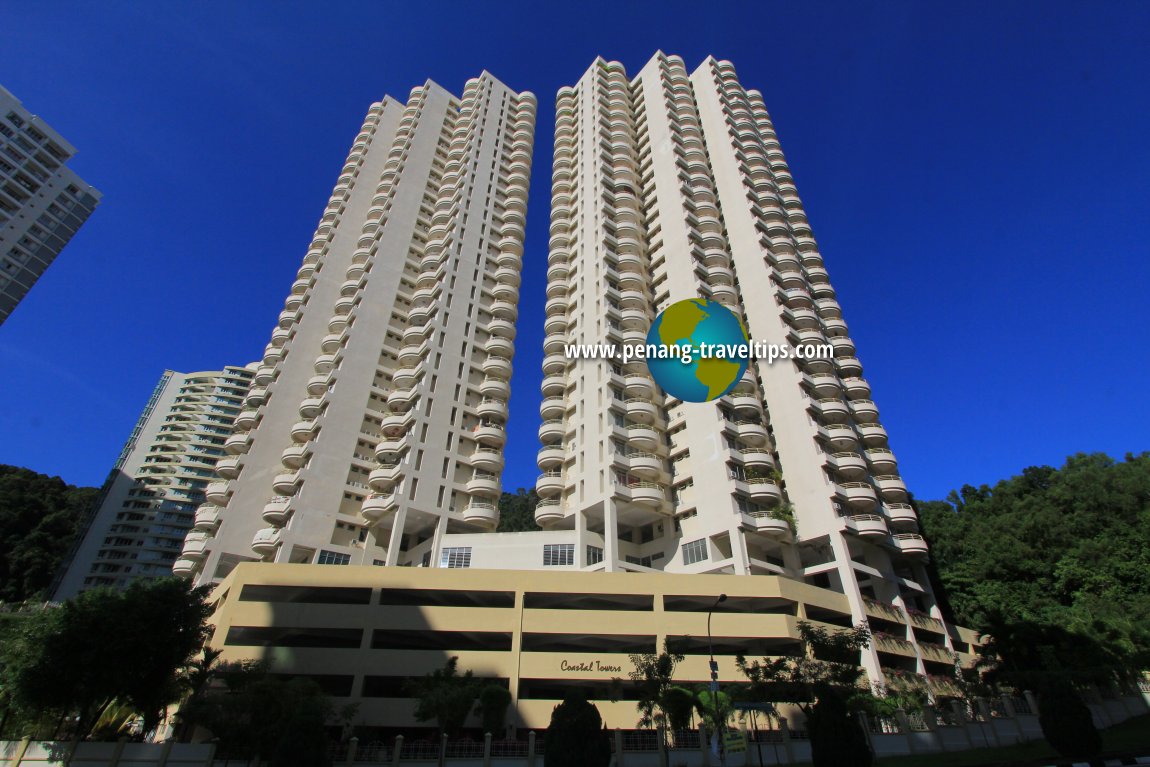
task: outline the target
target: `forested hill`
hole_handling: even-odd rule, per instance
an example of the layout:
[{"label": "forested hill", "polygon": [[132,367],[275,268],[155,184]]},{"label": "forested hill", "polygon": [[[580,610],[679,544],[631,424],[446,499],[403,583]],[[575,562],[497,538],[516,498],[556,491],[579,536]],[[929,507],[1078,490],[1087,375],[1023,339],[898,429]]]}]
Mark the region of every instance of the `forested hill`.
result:
[{"label": "forested hill", "polygon": [[1143,665],[1150,663],[1150,452],[1117,462],[1103,454],[1078,454],[1068,459],[1062,468],[1032,467],[993,486],[965,486],[945,501],[916,502],[942,585],[959,624],[981,629],[996,613],[1010,619],[1060,627],[1091,637],[1126,654],[1138,654]]},{"label": "forested hill", "polygon": [[51,477],[26,469],[0,464],[0,602],[14,602],[42,598],[63,558],[67,553],[84,520],[86,512],[98,493],[98,488],[78,487],[67,484],[60,477]]}]

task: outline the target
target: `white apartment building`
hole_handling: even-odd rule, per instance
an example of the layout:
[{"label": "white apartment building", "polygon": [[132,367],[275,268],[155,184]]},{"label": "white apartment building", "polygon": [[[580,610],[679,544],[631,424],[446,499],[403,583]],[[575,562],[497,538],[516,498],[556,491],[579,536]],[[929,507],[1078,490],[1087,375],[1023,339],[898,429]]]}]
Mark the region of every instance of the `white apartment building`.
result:
[{"label": "white apartment building", "polygon": [[65,165],[76,149],[41,119],[29,112],[15,96],[0,86],[0,325],[6,319],[96,207],[102,196]]},{"label": "white apartment building", "polygon": [[[882,670],[938,674],[944,666],[918,650],[919,644],[949,642],[924,569],[928,551],[832,286],[761,95],[742,86],[731,63],[709,58],[690,74],[681,58],[658,54],[631,78],[619,63],[597,60],[575,86],[558,91],[541,412],[537,522],[564,542],[563,563],[582,570],[780,575],[845,594],[855,623],[869,619],[874,630],[908,645],[896,653],[876,642],[865,660],[873,679]],[[675,301],[705,296],[726,305],[741,319],[752,340],[778,344],[832,344],[834,359],[753,361],[733,391],[711,403],[684,403],[665,395],[648,375],[645,361],[568,360],[566,344],[642,344],[657,313]],[[911,624],[904,612],[932,628]]]},{"label": "white apartment building", "polygon": [[422,565],[438,563],[445,534],[488,531],[496,527],[536,104],[532,93],[516,93],[486,73],[468,82],[460,99],[433,82],[414,89],[405,104],[389,97],[370,107],[274,329],[218,471],[199,513],[216,521],[187,540],[174,572],[202,583],[220,580],[244,560],[323,564]]},{"label": "white apartment building", "polygon": [[206,512],[197,512],[220,457],[253,376],[254,366],[190,373],[165,371],[147,403],[108,478],[54,590],[54,598],[61,601],[93,587],[121,588],[135,579],[170,576],[184,540],[213,523]]}]

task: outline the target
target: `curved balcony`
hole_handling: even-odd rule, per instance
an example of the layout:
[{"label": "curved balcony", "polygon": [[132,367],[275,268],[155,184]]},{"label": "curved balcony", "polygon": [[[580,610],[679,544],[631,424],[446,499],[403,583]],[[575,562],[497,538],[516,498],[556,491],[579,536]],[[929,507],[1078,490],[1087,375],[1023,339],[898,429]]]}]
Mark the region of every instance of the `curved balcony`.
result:
[{"label": "curved balcony", "polygon": [[507,378],[511,375],[512,369],[511,358],[502,355],[489,353],[483,363],[482,370],[486,375]]},{"label": "curved balcony", "polygon": [[474,427],[472,434],[475,440],[480,444],[500,447],[506,442],[506,429],[502,424],[494,422],[481,422]]},{"label": "curved balcony", "polygon": [[856,354],[856,348],[854,343],[848,336],[835,336],[828,339],[832,346],[835,356],[852,357]]},{"label": "curved balcony", "polygon": [[712,299],[719,303],[729,307],[737,305],[738,301],[738,293],[735,287],[731,285],[718,284],[710,286],[710,291]]},{"label": "curved balcony", "polygon": [[277,327],[272,333],[270,341],[271,345],[278,348],[284,346],[291,337],[291,333],[290,329],[281,328]]},{"label": "curved balcony", "polygon": [[548,397],[542,400],[539,411],[542,418],[548,420],[562,419],[566,413],[567,407],[567,401],[565,397]]},{"label": "curved balcony", "polygon": [[540,441],[544,443],[549,443],[560,440],[565,436],[566,430],[565,422],[560,419],[549,419],[543,421],[539,427],[538,434]]},{"label": "curved balcony", "polygon": [[313,437],[317,430],[317,423],[313,420],[306,420],[295,423],[291,429],[291,435],[293,440],[298,443],[307,442]]},{"label": "curved balcony", "polygon": [[392,374],[392,383],[396,388],[407,389],[414,387],[422,370],[420,363],[397,367]]},{"label": "curved balcony", "polygon": [[535,487],[539,496],[543,498],[549,498],[557,496],[561,494],[565,485],[563,473],[561,470],[551,470],[541,473],[537,479]]},{"label": "curved balcony", "polygon": [[771,453],[763,446],[740,448],[738,451],[738,455],[743,466],[750,468],[775,468],[775,462]]},{"label": "curved balcony", "polygon": [[314,366],[315,372],[319,375],[326,375],[332,372],[338,364],[338,359],[336,354],[321,354],[316,359]]},{"label": "curved balcony", "polygon": [[765,425],[756,421],[746,420],[733,421],[734,432],[739,440],[749,445],[756,446],[765,445],[768,441],[768,432]]},{"label": "curved balcony", "polygon": [[792,327],[801,330],[819,328],[819,319],[815,310],[808,307],[800,307],[793,309],[787,310],[786,316]]},{"label": "curved balcony", "polygon": [[360,510],[360,516],[370,523],[378,522],[384,516],[397,510],[398,504],[395,494],[387,494],[377,493],[366,496]]},{"label": "curved balcony", "polygon": [[235,455],[246,453],[250,447],[252,440],[252,435],[248,432],[241,432],[239,433],[234,433],[225,440],[224,449],[228,454]]},{"label": "curved balcony", "polygon": [[220,508],[210,504],[202,504],[196,511],[194,517],[194,529],[209,532],[213,531],[217,528],[220,521]]},{"label": "curved balcony", "polygon": [[292,512],[290,506],[292,498],[286,495],[280,495],[268,499],[262,509],[261,516],[264,521],[270,525],[278,527],[285,525]]},{"label": "curved balcony", "polygon": [[301,481],[299,473],[294,471],[289,473],[284,473],[276,475],[273,480],[273,488],[277,494],[290,496],[295,494]]},{"label": "curved balcony", "polygon": [[644,423],[652,423],[656,421],[659,414],[659,408],[654,402],[647,398],[638,397],[634,398],[627,398],[624,402],[626,415],[629,420]]},{"label": "curved balcony", "polygon": [[273,382],[275,377],[275,370],[274,366],[268,366],[264,365],[257,368],[253,378],[253,384],[261,386],[265,386]]},{"label": "curved balcony", "polygon": [[176,559],[172,567],[172,571],[175,576],[187,579],[193,577],[197,572],[199,567],[196,559],[186,557],[181,554],[180,558]]},{"label": "curved balcony", "polygon": [[804,377],[813,394],[814,398],[820,400],[834,398],[838,396],[840,391],[840,382],[836,375],[829,373],[813,373]]},{"label": "curved balcony", "polygon": [[396,463],[388,463],[380,466],[369,473],[368,483],[371,488],[378,491],[390,491],[399,482],[402,477],[402,464]]},{"label": "curved balcony", "polygon": [[467,480],[466,489],[469,494],[476,495],[486,496],[490,497],[499,495],[501,491],[500,476],[493,473],[476,471],[472,477]]},{"label": "curved balcony", "polygon": [[553,469],[562,466],[566,458],[566,449],[564,445],[560,444],[547,444],[540,448],[537,455],[537,463],[540,468],[544,470]]},{"label": "curved balcony", "polygon": [[305,419],[313,419],[319,416],[323,409],[326,402],[326,397],[321,396],[319,397],[310,397],[303,400],[299,407],[299,415]]},{"label": "curved balcony", "polygon": [[510,358],[514,351],[514,344],[512,340],[501,336],[490,336],[484,344],[485,348],[488,353]]},{"label": "curved balcony", "polygon": [[340,296],[335,302],[333,308],[334,313],[340,315],[345,315],[349,314],[356,304],[358,300],[358,296],[352,295],[350,296]]},{"label": "curved balcony", "polygon": [[738,411],[757,413],[761,413],[762,409],[761,402],[757,394],[752,392],[744,391],[740,391],[736,388],[726,396],[726,400],[732,407]]},{"label": "curved balcony", "polygon": [[888,438],[885,428],[878,424],[858,424],[856,428],[862,436],[867,447],[886,447]]},{"label": "curved balcony", "polygon": [[306,386],[307,394],[314,396],[319,396],[326,392],[334,381],[334,377],[330,375],[316,375],[308,379]]},{"label": "curved balcony", "polygon": [[832,361],[840,376],[845,379],[857,378],[861,375],[862,369],[860,361],[855,357],[836,357]]},{"label": "curved balcony", "polygon": [[205,490],[205,496],[212,504],[225,507],[232,494],[232,489],[229,482],[213,482],[208,484]]},{"label": "curved balcony", "polygon": [[850,410],[856,420],[861,422],[868,423],[877,421],[878,417],[878,412],[877,407],[873,401],[868,399],[862,399],[860,400],[852,400],[849,402]]},{"label": "curved balcony", "polygon": [[838,453],[845,452],[851,452],[858,444],[858,436],[850,424],[827,424],[819,427],[818,433],[832,452]]},{"label": "curved balcony", "polygon": [[484,397],[492,397],[500,399],[507,399],[510,394],[510,386],[509,382],[506,378],[499,376],[489,376],[482,381],[479,386],[479,390]]},{"label": "curved balcony", "polygon": [[888,518],[892,523],[904,525],[918,525],[918,518],[912,506],[908,503],[895,502],[897,503],[884,503],[883,508]]},{"label": "curved balcony", "polygon": [[879,475],[874,477],[874,481],[880,492],[885,500],[896,501],[905,501],[907,497],[907,489],[904,480],[900,477],[896,475]]},{"label": "curved balcony", "polygon": [[880,475],[892,473],[898,464],[892,451],[887,448],[876,448],[878,447],[865,450],[866,458],[873,472]]},{"label": "curved balcony", "polygon": [[249,430],[256,425],[262,412],[260,409],[244,409],[236,417],[234,421],[234,428],[242,430]]},{"label": "curved balcony", "polygon": [[836,485],[836,494],[843,499],[846,503],[855,508],[868,510],[873,509],[877,506],[878,500],[874,489],[871,485],[864,482],[843,482]]},{"label": "curved balcony", "polygon": [[782,491],[773,479],[765,477],[751,477],[744,480],[752,499],[759,503],[767,503],[771,504],[776,503],[782,500]]},{"label": "curved balcony", "polygon": [[642,452],[648,452],[656,450],[659,445],[659,434],[653,426],[644,424],[631,424],[626,427],[627,439],[630,445]]},{"label": "curved balcony", "polygon": [[416,325],[424,324],[428,321],[435,310],[435,304],[429,300],[420,304],[413,304],[408,311],[409,320]]},{"label": "curved balcony", "polygon": [[893,536],[894,544],[904,553],[917,558],[925,558],[929,556],[929,550],[926,541],[921,535],[914,533],[898,533]]},{"label": "curved balcony", "polygon": [[495,299],[490,306],[490,311],[496,317],[508,321],[514,322],[518,316],[518,308],[517,304],[511,301]]},{"label": "curved balcony", "polygon": [[253,386],[247,393],[243,401],[243,407],[246,409],[254,409],[265,403],[268,399],[269,393],[267,388],[263,386]]},{"label": "curved balcony", "polygon": [[476,407],[476,411],[480,418],[491,419],[501,422],[506,422],[509,414],[507,402],[504,400],[493,398],[484,398]]},{"label": "curved balcony", "polygon": [[502,470],[504,461],[502,451],[483,448],[477,448],[468,458],[470,465],[474,468],[480,470],[494,473]]},{"label": "curved balcony", "polygon": [[555,314],[545,318],[544,328],[545,334],[549,336],[566,333],[568,322],[564,314]]},{"label": "curved balcony", "polygon": [[627,373],[624,378],[624,392],[627,397],[649,398],[655,396],[656,390],[656,386],[654,381],[650,376],[643,374],[631,373]]},{"label": "curved balcony", "polygon": [[842,423],[848,421],[850,416],[850,410],[845,402],[837,398],[825,398],[812,401],[812,407],[823,421],[833,423]]},{"label": "curved balcony", "polygon": [[867,472],[867,462],[862,455],[854,452],[839,452],[828,455],[827,462],[842,478],[856,481],[866,476]]},{"label": "curved balcony", "polygon": [[627,495],[632,503],[652,508],[659,508],[666,500],[664,486],[656,482],[640,481],[619,486],[625,489]]},{"label": "curved balcony", "polygon": [[257,531],[252,541],[251,549],[256,553],[262,557],[269,557],[274,555],[282,540],[282,534],[280,529],[274,528],[265,528]]},{"label": "curved balcony", "polygon": [[181,554],[181,558],[196,561],[201,560],[206,554],[207,543],[214,537],[209,533],[201,530],[191,530],[184,538]]},{"label": "curved balcony", "polygon": [[565,517],[564,508],[561,501],[556,499],[544,499],[539,501],[536,506],[534,515],[536,523],[545,528],[552,524],[560,521]]},{"label": "curved balcony", "polygon": [[347,337],[347,331],[346,329],[338,333],[330,333],[324,336],[321,340],[321,351],[327,354],[334,354],[341,349],[344,341]]},{"label": "curved balcony", "polygon": [[854,514],[846,517],[848,529],[852,530],[862,537],[871,538],[886,538],[889,534],[885,519],[877,514]]},{"label": "curved balcony", "polygon": [[862,378],[852,377],[843,379],[843,385],[847,394],[850,399],[869,399],[871,392],[868,382]]},{"label": "curved balcony", "polygon": [[281,454],[281,463],[286,467],[296,469],[302,467],[310,455],[310,445],[306,444],[294,444],[284,449]]},{"label": "curved balcony", "polygon": [[663,460],[660,456],[651,452],[633,451],[621,457],[629,472],[642,478],[653,479],[660,477],[664,474]]},{"label": "curved balcony", "polygon": [[488,502],[475,501],[473,500],[464,508],[462,513],[463,521],[472,524],[479,525],[490,528],[495,526],[498,521],[498,510],[495,504]]},{"label": "curved balcony", "polygon": [[543,362],[543,370],[546,375],[559,375],[565,373],[568,363],[566,356],[562,352],[545,355]]},{"label": "curved balcony", "polygon": [[566,376],[562,375],[548,375],[543,378],[541,389],[545,397],[556,396],[562,396],[566,389]]},{"label": "curved balcony", "polygon": [[388,407],[395,412],[405,412],[413,406],[419,395],[418,390],[413,386],[409,387],[397,388],[388,394],[387,399]]},{"label": "curved balcony", "polygon": [[791,535],[791,529],[790,522],[786,519],[769,510],[760,510],[741,514],[744,526],[754,532],[777,537],[786,537]]},{"label": "curved balcony", "polygon": [[301,310],[297,309],[291,310],[285,309],[280,314],[278,318],[278,324],[280,328],[287,329],[291,327],[294,323],[298,321],[302,313]]},{"label": "curved balcony", "polygon": [[509,320],[497,317],[492,317],[487,324],[487,331],[493,335],[513,340],[516,335],[515,323]]},{"label": "curved balcony", "polygon": [[216,473],[220,476],[226,479],[234,479],[239,476],[240,470],[239,457],[228,457],[219,459],[215,466]]},{"label": "curved balcony", "polygon": [[393,412],[388,414],[381,419],[381,431],[386,437],[393,438],[405,435],[414,421],[414,416],[411,411],[399,413]]}]

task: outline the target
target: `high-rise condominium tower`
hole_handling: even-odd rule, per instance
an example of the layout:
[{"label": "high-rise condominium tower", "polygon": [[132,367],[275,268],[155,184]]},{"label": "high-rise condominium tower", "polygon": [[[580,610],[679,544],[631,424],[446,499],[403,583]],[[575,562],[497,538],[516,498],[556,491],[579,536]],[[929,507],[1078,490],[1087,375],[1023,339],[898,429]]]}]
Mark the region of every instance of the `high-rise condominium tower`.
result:
[{"label": "high-rise condominium tower", "polygon": [[[742,87],[731,63],[710,58],[689,75],[681,58],[658,54],[631,80],[619,63],[598,60],[576,85],[558,93],[546,314],[538,520],[546,528],[576,531],[575,564],[586,569],[783,575],[847,594],[855,622],[866,619],[867,599],[939,615],[922,565],[928,553],[833,288],[760,93]],[[642,344],[656,314],[675,301],[711,297],[739,315],[752,340],[781,344],[831,344],[834,359],[752,361],[733,391],[711,404],[684,403],[661,394],[642,361],[572,360],[563,353],[566,344]]]},{"label": "high-rise condominium tower", "polygon": [[101,586],[121,587],[138,578],[170,576],[186,534],[194,539],[216,522],[209,511],[197,513],[218,459],[224,455],[223,447],[250,383],[254,366],[184,374],[165,370],[105,483],[93,512],[55,591],[55,599],[68,599],[83,590]]},{"label": "high-rise condominium tower", "polygon": [[42,120],[29,112],[10,92],[0,86],[0,323],[2,323],[93,211],[100,198],[100,193],[88,185],[64,164],[75,152],[74,148]]},{"label": "high-rise condominium tower", "polygon": [[203,583],[219,579],[242,560],[330,564],[416,565],[437,559],[444,533],[488,531],[496,525],[535,113],[534,95],[514,92],[487,73],[468,82],[460,99],[431,82],[412,91],[406,105],[389,97],[371,107],[352,148],[279,319],[235,428],[201,514],[218,518],[219,528],[188,541],[174,569]]}]

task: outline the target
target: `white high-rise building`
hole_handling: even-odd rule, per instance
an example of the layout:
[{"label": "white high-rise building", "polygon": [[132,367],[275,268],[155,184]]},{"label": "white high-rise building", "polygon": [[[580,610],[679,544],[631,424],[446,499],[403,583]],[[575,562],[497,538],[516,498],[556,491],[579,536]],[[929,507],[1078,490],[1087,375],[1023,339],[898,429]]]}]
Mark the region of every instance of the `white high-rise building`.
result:
[{"label": "white high-rise building", "polygon": [[0,325],[4,321],[97,206],[101,195],[65,165],[76,150],[43,120],[29,112],[15,96],[0,86]]},{"label": "white high-rise building", "polygon": [[[709,58],[690,74],[680,58],[658,54],[631,79],[619,63],[597,60],[575,86],[558,91],[546,312],[538,523],[574,540],[574,566],[584,570],[782,575],[846,594],[855,620],[881,626],[883,605],[940,618],[924,567],[928,552],[830,280],[760,93],[742,87],[731,63]],[[742,321],[754,342],[833,345],[833,359],[753,361],[733,391],[710,404],[684,403],[665,395],[648,375],[645,361],[575,360],[563,353],[567,344],[642,344],[657,313],[678,300],[707,297],[728,306]],[[917,664],[904,653],[891,661],[913,672]],[[877,643],[866,665],[878,672]],[[941,643],[942,633],[919,633]]]},{"label": "white high-rise building", "polygon": [[329,564],[405,565],[438,563],[444,534],[486,531],[496,527],[536,103],[532,93],[516,93],[487,73],[467,83],[461,99],[432,82],[413,90],[406,104],[389,97],[370,107],[283,309],[227,448],[200,513],[218,519],[218,528],[188,539],[174,571],[202,583],[219,580],[242,560]]},{"label": "white high-rise building", "polygon": [[194,537],[201,533],[191,528],[208,529],[214,522],[209,511],[198,511],[218,459],[225,455],[223,447],[249,387],[255,366],[191,373],[165,371],[136,424],[104,486],[54,592],[56,600],[66,599],[93,587],[123,587],[135,579],[172,576],[172,568],[187,534]]}]

